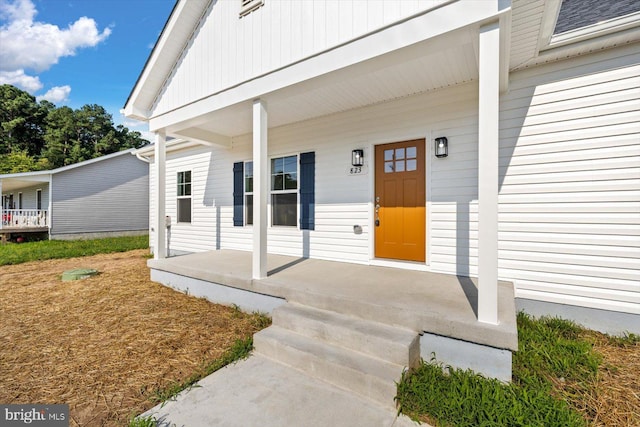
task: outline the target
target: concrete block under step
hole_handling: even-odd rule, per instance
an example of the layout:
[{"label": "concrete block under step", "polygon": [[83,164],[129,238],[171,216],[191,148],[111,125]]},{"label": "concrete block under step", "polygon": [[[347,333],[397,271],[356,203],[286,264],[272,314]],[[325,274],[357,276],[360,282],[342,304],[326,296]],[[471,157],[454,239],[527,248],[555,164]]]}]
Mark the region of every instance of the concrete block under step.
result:
[{"label": "concrete block under step", "polygon": [[419,335],[414,331],[359,318],[352,316],[292,303],[286,303],[273,311],[273,324],[292,331],[336,345],[361,352],[405,367],[414,368],[419,364],[420,358]]},{"label": "concrete block under step", "polygon": [[361,353],[314,339],[280,327],[273,325],[254,335],[254,346],[257,353],[300,370],[311,376],[356,393],[362,396],[373,400],[386,407],[395,408],[396,382],[400,380],[403,370],[403,366],[365,355]]}]

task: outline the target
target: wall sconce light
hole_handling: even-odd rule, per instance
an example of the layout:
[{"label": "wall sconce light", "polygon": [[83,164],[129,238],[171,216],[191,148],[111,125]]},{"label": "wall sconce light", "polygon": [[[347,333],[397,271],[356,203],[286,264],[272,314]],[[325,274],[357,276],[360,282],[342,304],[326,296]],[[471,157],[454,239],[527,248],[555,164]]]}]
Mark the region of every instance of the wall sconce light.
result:
[{"label": "wall sconce light", "polygon": [[439,137],[435,139],[435,156],[439,158],[443,158],[448,156],[448,141],[446,137]]},{"label": "wall sconce light", "polygon": [[364,165],[364,150],[362,149],[356,149],[352,151],[352,166],[360,167]]}]

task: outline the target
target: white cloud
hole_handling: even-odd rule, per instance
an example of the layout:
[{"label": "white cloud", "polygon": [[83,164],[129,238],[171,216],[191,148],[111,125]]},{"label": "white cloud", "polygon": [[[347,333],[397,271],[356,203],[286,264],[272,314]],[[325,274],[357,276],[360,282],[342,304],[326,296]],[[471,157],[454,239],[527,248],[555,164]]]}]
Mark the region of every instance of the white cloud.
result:
[{"label": "white cloud", "polygon": [[36,97],[37,101],[43,100],[43,99],[51,102],[55,104],[59,103],[66,102],[71,91],[71,88],[68,84],[63,86],[58,86],[54,87],[49,90],[44,94]]},{"label": "white cloud", "polygon": [[149,126],[147,122],[145,122],[129,118],[124,116],[123,110],[119,110],[119,115],[114,121],[118,122],[129,129],[131,131],[137,131],[141,133],[141,137],[153,143],[155,140],[155,134],[149,131]]},{"label": "white cloud", "polygon": [[34,4],[28,0],[18,0],[10,3],[6,0],[0,1],[0,18],[12,21],[32,21],[36,13]]},{"label": "white cloud", "polygon": [[[106,28],[100,32],[95,21],[87,17],[81,17],[64,29],[60,28],[56,25],[34,21],[37,11],[32,0],[0,0],[0,68],[0,82],[11,83],[31,93],[41,89],[42,85],[37,76],[28,75],[24,70],[31,70],[37,73],[48,69],[57,63],[62,57],[75,55],[78,49],[95,46],[109,37],[112,29]],[[50,93],[62,94],[59,87],[50,90],[43,98]]]},{"label": "white cloud", "polygon": [[43,85],[37,76],[30,76],[25,74],[24,70],[8,71],[4,71],[0,70],[0,84],[10,84],[23,89],[30,93],[33,93],[41,89]]},{"label": "white cloud", "polygon": [[61,29],[55,25],[34,21],[35,8],[31,0],[15,0],[12,4],[7,0],[0,0],[0,15],[8,21],[0,27],[0,44],[3,48],[0,52],[0,66],[2,70],[14,71],[21,69],[30,69],[40,72],[46,70],[56,63],[62,57],[75,55],[77,50],[81,48],[94,46],[106,39],[111,33],[111,29],[107,28],[100,32],[95,21],[87,17],[81,17],[65,29]]}]

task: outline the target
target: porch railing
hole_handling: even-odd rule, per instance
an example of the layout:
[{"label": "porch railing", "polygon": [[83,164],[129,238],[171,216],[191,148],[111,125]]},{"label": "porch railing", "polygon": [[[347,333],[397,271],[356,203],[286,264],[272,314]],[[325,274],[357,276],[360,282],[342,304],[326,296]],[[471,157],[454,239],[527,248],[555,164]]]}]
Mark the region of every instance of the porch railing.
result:
[{"label": "porch railing", "polygon": [[45,228],[49,226],[48,221],[47,210],[29,209],[9,209],[11,210],[2,209],[2,223],[0,228],[21,228],[25,229],[32,228]]}]

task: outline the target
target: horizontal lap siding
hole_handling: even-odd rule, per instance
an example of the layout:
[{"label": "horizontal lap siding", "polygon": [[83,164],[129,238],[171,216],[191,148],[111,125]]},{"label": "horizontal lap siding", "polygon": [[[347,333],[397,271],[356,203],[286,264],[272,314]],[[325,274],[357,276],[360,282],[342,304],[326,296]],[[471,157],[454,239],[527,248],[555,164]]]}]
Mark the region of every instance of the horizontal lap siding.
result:
[{"label": "horizontal lap siding", "polygon": [[[456,232],[456,221],[462,218],[455,211],[477,210],[477,84],[466,85],[411,97],[269,130],[268,157],[275,157],[311,151],[316,152],[315,209],[315,230],[307,232],[289,227],[268,227],[268,251],[274,253],[360,263],[368,263],[370,259],[372,186],[373,182],[373,145],[418,138],[427,138],[427,167],[432,183],[428,196],[433,200],[431,209],[435,220],[433,230],[434,239],[432,268],[439,271],[467,271],[469,262],[475,265],[475,252],[463,256],[450,253],[456,242],[468,247],[467,239],[471,238],[472,246],[476,248],[477,218],[468,217],[460,232]],[[172,224],[171,249],[190,251],[221,249],[252,250],[252,227],[233,227],[233,162],[250,160],[252,154],[250,134],[233,138],[233,149],[198,147],[167,153],[167,214],[175,218],[176,173],[181,170],[192,170],[193,190],[193,215],[191,224]],[[446,135],[450,141],[450,158],[432,161],[430,136]],[[365,148],[367,174],[360,176],[348,176],[352,149]],[[354,224],[362,227],[362,234],[354,233]],[[309,237],[308,254],[305,248],[305,232]]]},{"label": "horizontal lap siding", "polygon": [[19,208],[18,204],[19,202],[18,198],[19,193],[22,193],[23,201],[22,209],[37,209],[37,190],[42,190],[41,197],[41,208],[48,211],[49,195],[49,187],[48,183],[41,183],[30,187],[5,193],[6,195],[10,194],[14,194],[14,202],[17,210]]},{"label": "horizontal lap siding", "polygon": [[516,281],[516,296],[553,302],[640,313],[640,55],[635,48],[627,47],[511,74],[510,93],[501,98],[500,145],[499,267],[501,278]]},{"label": "horizontal lap siding", "polygon": [[148,166],[129,153],[121,155],[54,174],[52,178],[53,192],[52,217],[51,234],[81,233],[147,230],[149,202],[148,195]]}]

